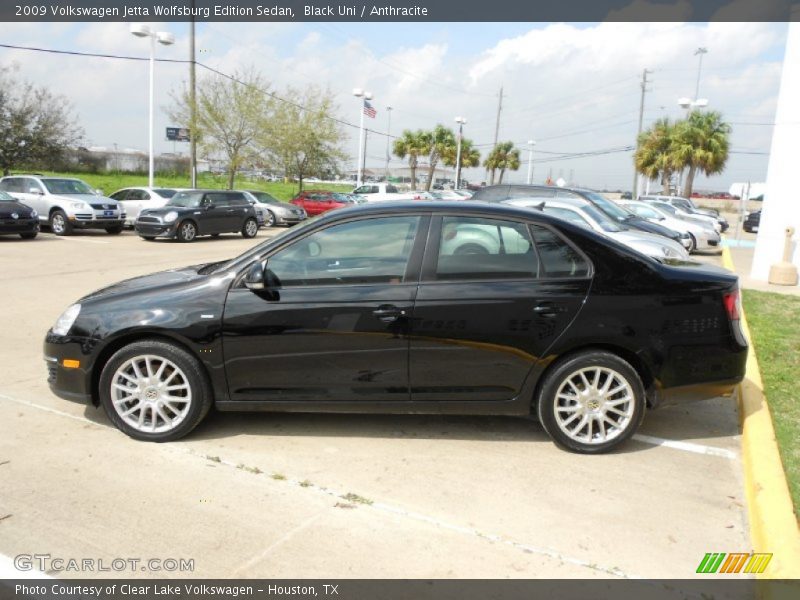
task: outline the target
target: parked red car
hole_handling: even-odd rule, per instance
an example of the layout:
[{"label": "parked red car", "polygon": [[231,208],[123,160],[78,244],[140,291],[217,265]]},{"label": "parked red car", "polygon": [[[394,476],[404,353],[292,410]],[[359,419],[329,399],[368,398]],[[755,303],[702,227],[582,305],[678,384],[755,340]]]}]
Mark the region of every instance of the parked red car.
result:
[{"label": "parked red car", "polygon": [[289,202],[295,205],[303,208],[309,216],[314,216],[328,211],[334,209],[355,204],[357,200],[349,195],[325,190],[304,190]]}]

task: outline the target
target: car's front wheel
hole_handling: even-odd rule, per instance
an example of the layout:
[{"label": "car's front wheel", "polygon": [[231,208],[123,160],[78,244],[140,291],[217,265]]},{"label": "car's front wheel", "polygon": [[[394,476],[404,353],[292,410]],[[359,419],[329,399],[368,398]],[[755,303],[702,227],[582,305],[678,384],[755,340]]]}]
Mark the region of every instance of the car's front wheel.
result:
[{"label": "car's front wheel", "polygon": [[252,238],[256,236],[258,231],[258,224],[255,218],[248,218],[244,223],[241,232],[242,236],[247,239]]},{"label": "car's front wheel", "polygon": [[60,210],[55,210],[51,216],[50,223],[52,233],[59,236],[70,235],[72,232],[72,227],[65,213]]},{"label": "car's front wheel", "polygon": [[267,211],[267,213],[265,221],[265,226],[268,227],[274,227],[276,223],[276,219],[275,215],[271,211]]},{"label": "car's front wheel", "polygon": [[113,424],[129,436],[137,440],[160,442],[176,440],[186,435],[198,425],[209,411],[212,403],[212,393],[199,361],[186,351],[172,344],[156,340],[146,340],[129,344],[116,352],[106,364],[102,372],[99,384],[100,401]]},{"label": "car's front wheel", "polygon": [[579,453],[601,453],[616,447],[633,435],[643,419],[645,408],[645,392],[641,379],[635,369],[626,361],[614,354],[600,350],[583,352],[569,357],[556,364],[549,372],[542,383],[537,403],[537,411],[540,422],[548,434],[560,446]]},{"label": "car's front wheel", "polygon": [[108,227],[104,229],[108,234],[115,235],[122,233],[122,232],[124,228],[123,226],[116,226],[112,227]]},{"label": "car's front wheel", "polygon": [[33,239],[37,237],[38,233],[37,231],[35,231],[31,232],[21,233],[20,236],[21,238],[26,240]]},{"label": "car's front wheel", "polygon": [[179,224],[176,235],[177,239],[181,242],[190,242],[194,241],[197,235],[197,227],[193,221],[187,220]]}]

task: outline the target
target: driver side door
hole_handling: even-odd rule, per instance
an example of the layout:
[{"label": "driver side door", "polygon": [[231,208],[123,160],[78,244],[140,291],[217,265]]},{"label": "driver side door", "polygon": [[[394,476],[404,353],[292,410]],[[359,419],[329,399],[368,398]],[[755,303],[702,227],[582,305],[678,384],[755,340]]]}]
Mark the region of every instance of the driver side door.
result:
[{"label": "driver side door", "polygon": [[226,301],[223,323],[223,342],[230,399],[236,402],[379,402],[409,400],[408,364],[409,346],[408,334],[429,218],[419,215],[377,217],[335,223],[280,248],[264,260],[270,289],[262,291],[248,290],[241,282],[233,284]]}]

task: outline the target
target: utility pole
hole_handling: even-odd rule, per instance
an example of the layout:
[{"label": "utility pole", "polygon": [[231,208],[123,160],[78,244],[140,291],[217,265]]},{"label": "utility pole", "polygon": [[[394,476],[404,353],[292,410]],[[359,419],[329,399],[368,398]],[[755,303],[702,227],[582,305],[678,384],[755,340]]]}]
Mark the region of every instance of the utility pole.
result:
[{"label": "utility pole", "polygon": [[[197,155],[196,106],[196,79],[195,56],[195,24],[194,11],[192,11],[192,16],[190,26],[190,174],[190,188],[197,188]],[[194,0],[192,2],[192,8],[194,8]]]},{"label": "utility pole", "polygon": [[[500,120],[501,113],[502,109],[503,93],[503,86],[501,85],[499,93],[498,105],[497,109],[496,122],[494,137],[493,149],[497,147],[499,134]],[[494,184],[494,176],[492,173],[492,178],[489,185]],[[488,175],[488,168],[487,173]]]},{"label": "utility pole", "polygon": [[388,116],[387,135],[386,154],[386,158],[385,175],[387,184],[389,180],[389,171],[391,139],[391,115],[392,107],[388,105],[386,108]]},{"label": "utility pole", "polygon": [[[644,108],[645,96],[648,82],[647,75],[653,72],[645,68],[642,74],[642,81],[640,82],[641,92],[638,126],[635,147],[635,152],[638,148],[639,138],[642,132]],[[636,200],[638,195],[638,171],[634,164],[634,174],[632,192],[632,199]]]}]

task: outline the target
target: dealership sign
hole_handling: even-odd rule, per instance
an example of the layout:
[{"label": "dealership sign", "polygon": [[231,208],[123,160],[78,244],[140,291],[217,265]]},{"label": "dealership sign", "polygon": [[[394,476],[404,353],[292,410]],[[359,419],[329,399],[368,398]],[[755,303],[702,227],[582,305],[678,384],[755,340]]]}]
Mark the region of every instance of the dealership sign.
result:
[{"label": "dealership sign", "polygon": [[186,142],[190,140],[189,128],[166,127],[166,139],[169,141],[177,141]]}]

